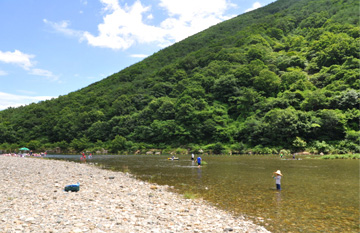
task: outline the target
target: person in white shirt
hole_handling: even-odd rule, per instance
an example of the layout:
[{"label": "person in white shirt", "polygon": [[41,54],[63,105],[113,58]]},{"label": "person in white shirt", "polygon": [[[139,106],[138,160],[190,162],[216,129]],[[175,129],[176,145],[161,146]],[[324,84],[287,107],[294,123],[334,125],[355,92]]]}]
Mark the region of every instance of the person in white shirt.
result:
[{"label": "person in white shirt", "polygon": [[282,174],[280,170],[277,170],[277,171],[273,173],[273,178],[275,179],[276,187],[277,190],[281,190],[281,179],[283,175]]}]

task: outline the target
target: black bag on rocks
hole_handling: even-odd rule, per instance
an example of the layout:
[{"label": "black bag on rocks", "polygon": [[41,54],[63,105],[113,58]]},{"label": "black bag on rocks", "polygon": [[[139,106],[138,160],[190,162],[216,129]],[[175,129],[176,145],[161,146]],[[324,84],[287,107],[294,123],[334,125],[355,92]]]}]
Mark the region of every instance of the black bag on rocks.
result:
[{"label": "black bag on rocks", "polygon": [[80,184],[78,183],[76,184],[74,184],[65,186],[65,187],[64,191],[68,192],[69,191],[74,192],[78,192],[80,188]]}]

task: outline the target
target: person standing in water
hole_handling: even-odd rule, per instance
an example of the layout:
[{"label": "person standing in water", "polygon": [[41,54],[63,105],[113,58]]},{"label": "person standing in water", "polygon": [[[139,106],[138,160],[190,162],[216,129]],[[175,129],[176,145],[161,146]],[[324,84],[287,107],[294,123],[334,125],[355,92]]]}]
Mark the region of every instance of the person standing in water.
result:
[{"label": "person standing in water", "polygon": [[202,160],[200,156],[197,158],[198,167],[200,168],[201,166],[201,162]]},{"label": "person standing in water", "polygon": [[273,178],[275,179],[276,187],[277,190],[281,190],[281,179],[283,175],[282,174],[280,170],[277,170],[277,171],[273,173]]},{"label": "person standing in water", "polygon": [[192,162],[194,159],[194,154],[192,153],[191,158]]},{"label": "person standing in water", "polygon": [[82,154],[80,158],[83,162],[86,162],[86,156],[84,152],[82,152]]}]

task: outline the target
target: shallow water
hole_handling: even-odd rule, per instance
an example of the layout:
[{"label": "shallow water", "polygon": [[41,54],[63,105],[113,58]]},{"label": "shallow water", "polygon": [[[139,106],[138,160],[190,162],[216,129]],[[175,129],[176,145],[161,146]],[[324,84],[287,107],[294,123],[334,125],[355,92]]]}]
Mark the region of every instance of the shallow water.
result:
[{"label": "shallow water", "polygon": [[[194,194],[207,200],[217,206],[237,214],[244,214],[257,223],[263,225],[272,232],[359,232],[359,160],[322,160],[316,159],[290,160],[281,160],[277,157],[251,156],[203,156],[203,160],[208,163],[199,169],[189,156],[181,156],[179,161],[169,161],[166,156],[146,156],[142,155],[118,156],[106,156],[94,156],[91,162],[96,162],[109,169],[123,171],[128,170],[138,178],[152,182],[174,186],[175,190],[181,193],[187,193]],[[282,191],[275,191],[275,180],[271,177],[273,172],[279,169],[282,171],[283,177],[281,181]],[[79,156],[62,156],[62,158],[79,160]]]}]

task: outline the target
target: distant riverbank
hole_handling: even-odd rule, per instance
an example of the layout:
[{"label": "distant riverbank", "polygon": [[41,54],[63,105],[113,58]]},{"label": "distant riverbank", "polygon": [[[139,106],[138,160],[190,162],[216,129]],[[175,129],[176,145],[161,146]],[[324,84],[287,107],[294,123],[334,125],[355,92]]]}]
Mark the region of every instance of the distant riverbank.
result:
[{"label": "distant riverbank", "polygon": [[[1,182],[0,205],[1,213],[0,232],[222,232],[226,231],[239,232],[268,232],[267,230],[248,221],[245,221],[243,217],[235,217],[228,213],[212,206],[200,199],[185,199],[177,194],[167,191],[167,186],[160,186],[133,179],[130,174],[105,170],[86,164],[43,159],[0,156],[0,178]],[[64,186],[80,182],[80,192],[63,192]]]}]

